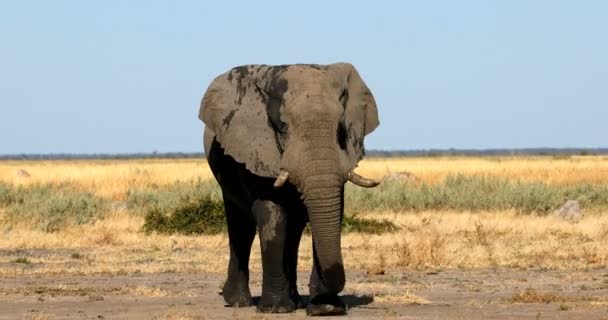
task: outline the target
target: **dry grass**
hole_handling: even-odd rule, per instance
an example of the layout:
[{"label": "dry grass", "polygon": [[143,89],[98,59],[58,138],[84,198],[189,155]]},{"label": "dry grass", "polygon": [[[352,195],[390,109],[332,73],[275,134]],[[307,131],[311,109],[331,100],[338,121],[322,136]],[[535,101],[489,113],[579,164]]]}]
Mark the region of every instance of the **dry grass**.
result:
[{"label": "dry grass", "polygon": [[606,302],[606,299],[594,296],[587,296],[583,295],[571,296],[561,295],[549,292],[540,292],[530,288],[529,288],[521,292],[516,293],[506,301],[513,303],[556,303],[563,302],[561,303],[570,302],[591,302],[597,305],[601,305],[601,304]]},{"label": "dry grass", "polygon": [[[445,212],[426,212],[417,214],[374,214],[374,216],[390,219],[401,226],[402,230],[393,234],[379,235],[368,235],[354,234],[344,241],[347,246],[347,262],[356,267],[374,268],[381,261],[388,268],[442,268],[512,267],[523,268],[576,269],[606,266],[608,251],[605,247],[608,218],[597,215],[588,217],[578,224],[571,224],[552,217],[543,217],[518,215],[511,212],[497,212],[480,214]],[[371,252],[382,252],[384,258],[368,259]]]},{"label": "dry grass", "polygon": [[417,284],[404,284],[396,282],[385,283],[379,282],[359,282],[355,281],[352,283],[347,283],[344,294],[354,295],[361,297],[373,297],[373,300],[379,302],[406,304],[415,304],[415,305],[430,304],[429,300],[414,293],[417,290],[423,287],[423,285]]},{"label": "dry grass", "polygon": [[45,320],[54,319],[56,318],[54,314],[49,314],[36,311],[31,314],[24,316],[23,319],[28,320]]},{"label": "dry grass", "polygon": [[[0,182],[22,185],[57,183],[69,183],[94,193],[100,196],[120,201],[125,200],[129,190],[152,186],[163,186],[171,184],[177,181],[189,181],[199,179],[211,179],[212,175],[205,160],[183,159],[161,160],[128,160],[86,161],[82,160],[62,161],[12,161],[0,162]],[[23,177],[17,173],[21,169],[27,171],[31,177]]]},{"label": "dry grass", "polygon": [[388,295],[381,294],[374,296],[375,301],[382,302],[390,303],[407,304],[421,305],[430,303],[430,301],[423,297],[417,295],[408,291],[404,293]]},{"label": "dry grass", "polygon": [[424,182],[435,183],[443,181],[446,176],[456,174],[490,176],[513,180],[520,180],[526,182],[532,182],[541,181],[550,185],[572,185],[581,183],[598,184],[608,183],[608,156],[582,156],[560,157],[545,156],[525,157],[497,157],[419,157],[397,158],[369,158],[361,162],[357,172],[370,177],[379,178],[391,172],[407,171],[412,173]]},{"label": "dry grass", "polygon": [[21,287],[7,288],[0,288],[0,296],[9,296],[13,295],[28,296],[34,296],[42,294],[53,296],[70,296],[105,295],[121,295],[130,294],[139,296],[154,297],[179,296],[187,296],[193,294],[190,292],[173,292],[156,287],[142,286],[144,285],[136,286],[104,287],[84,287],[77,285],[44,286],[30,285]]},{"label": "dry grass", "polygon": [[[175,159],[165,160],[157,160],[53,161],[0,161],[0,182],[23,185],[69,182],[106,198],[117,200],[124,200],[128,191],[153,185],[164,186],[178,181],[205,180],[213,178],[205,159]],[[409,171],[425,182],[436,183],[444,180],[446,176],[455,174],[493,176],[512,180],[531,181],[540,181],[552,185],[570,185],[582,183],[597,184],[608,184],[608,156],[577,156],[556,158],[547,155],[537,157],[419,157],[397,158],[369,158],[362,161],[357,171],[362,174],[374,178],[379,178],[391,172]],[[31,177],[23,177],[17,173],[21,169],[27,171]]]},{"label": "dry grass", "polygon": [[[565,269],[601,268],[608,266],[608,218],[600,215],[588,216],[576,225],[551,217],[517,215],[511,212],[471,213],[434,211],[419,213],[377,213],[372,216],[390,219],[401,226],[401,230],[394,233],[379,235],[352,233],[343,235],[343,252],[347,269],[371,270],[499,267]],[[95,223],[53,233],[29,230],[13,229],[0,235],[0,247],[5,252],[0,257],[0,273],[5,275],[63,273],[83,274],[102,273],[120,274],[166,272],[225,272],[228,258],[228,242],[225,234],[197,236],[145,234],[139,230],[144,218],[121,213]],[[305,234],[300,249],[300,269],[305,272],[311,268],[311,237]],[[256,238],[252,251],[251,270],[261,271],[259,243]],[[16,258],[28,258],[29,264],[14,263]]]},{"label": "dry grass", "polygon": [[[182,311],[170,310],[160,317],[153,319],[174,320],[201,320],[210,319],[203,316],[190,312]],[[236,320],[236,317],[232,317],[235,318]]]},{"label": "dry grass", "polygon": [[[380,235],[350,233],[343,236],[343,252],[347,269],[369,270],[373,274],[395,269],[461,268],[498,267],[568,269],[600,268],[608,266],[608,218],[599,213],[588,215],[579,223],[572,224],[550,216],[519,215],[512,211],[481,212],[424,211],[418,212],[376,212],[360,216],[391,220],[402,228],[397,232]],[[144,218],[127,210],[112,209],[104,219],[51,233],[20,227],[9,228],[0,231],[0,274],[11,275],[50,273],[105,273],[120,274],[174,271],[179,272],[225,272],[228,256],[228,242],[225,234],[198,236],[144,234],[141,230]],[[170,185],[176,181],[188,181],[212,178],[204,160],[122,160],[118,161],[18,161],[0,162],[0,182],[21,185],[67,182],[103,197],[124,201],[128,191],[146,187]],[[370,159],[362,162],[358,172],[373,177],[379,177],[391,172],[408,170],[426,182],[437,182],[449,174],[488,175],[516,180],[537,181],[558,185],[567,185],[581,183],[608,184],[608,157],[587,156],[555,159],[550,157],[493,157],[487,158],[455,157],[382,159]],[[304,235],[300,252],[300,269],[309,271],[311,263],[311,237]],[[255,241],[252,254],[251,270],[260,271],[259,244]],[[28,171],[31,177],[22,177],[16,173],[20,168]],[[30,263],[14,263],[17,258],[27,259]],[[0,207],[0,223],[5,211]]]}]

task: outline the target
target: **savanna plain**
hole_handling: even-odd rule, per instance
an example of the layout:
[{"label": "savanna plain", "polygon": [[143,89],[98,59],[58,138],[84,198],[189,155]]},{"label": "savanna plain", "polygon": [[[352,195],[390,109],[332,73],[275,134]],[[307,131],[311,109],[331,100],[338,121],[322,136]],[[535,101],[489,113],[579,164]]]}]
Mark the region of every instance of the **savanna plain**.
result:
[{"label": "savanna plain", "polygon": [[[350,308],[348,317],[366,319],[608,319],[608,156],[527,156],[366,158],[356,171],[362,175],[384,181],[373,190],[346,185],[342,248],[348,280],[342,296]],[[258,314],[253,307],[236,309],[225,307],[219,292],[227,268],[228,250],[220,192],[204,159],[158,159],[138,160],[0,161],[0,319],[87,319],[241,319],[304,318],[304,309],[288,315]],[[299,292],[306,296],[308,276],[312,263],[311,236],[306,232],[299,247]],[[254,296],[261,293],[261,260],[258,240],[252,246],[250,287]],[[582,215],[566,219],[555,214],[569,200],[577,200]]]}]

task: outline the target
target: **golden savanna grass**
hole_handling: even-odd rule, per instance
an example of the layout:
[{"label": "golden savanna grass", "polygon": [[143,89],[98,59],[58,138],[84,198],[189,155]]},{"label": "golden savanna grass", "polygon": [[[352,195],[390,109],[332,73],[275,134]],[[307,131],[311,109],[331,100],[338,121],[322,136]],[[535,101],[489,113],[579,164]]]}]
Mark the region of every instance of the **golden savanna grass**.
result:
[{"label": "golden savanna grass", "polygon": [[[346,268],[362,270],[503,267],[563,269],[579,269],[605,267],[608,261],[608,217],[593,215],[573,224],[551,216],[542,217],[504,212],[478,213],[433,211],[420,213],[377,213],[372,216],[390,219],[400,226],[401,230],[390,234],[374,235],[359,233],[344,234],[342,244]],[[14,229],[6,232],[0,237],[0,249],[50,249],[45,255],[22,253],[18,250],[0,257],[0,274],[70,273],[83,274],[97,273],[180,272],[225,272],[228,256],[226,235],[207,235],[199,236],[144,234],[139,231],[144,218],[122,212],[92,224],[52,233],[39,231]],[[311,265],[311,237],[305,234],[300,249],[300,270],[309,270]],[[260,271],[261,264],[258,240],[253,245],[251,267],[252,271]],[[19,267],[14,261],[24,254],[28,254],[29,263]]]},{"label": "golden savanna grass", "polygon": [[[553,157],[549,156],[503,157],[417,157],[395,158],[369,158],[362,161],[357,170],[362,175],[377,179],[394,172],[409,171],[423,182],[434,183],[441,182],[446,176],[458,174],[490,176],[527,182],[540,181],[552,185],[571,185],[583,183],[596,184],[608,184],[608,156],[585,156]],[[154,160],[42,161],[8,161],[0,162],[0,182],[29,185],[36,184],[69,182],[91,191],[98,195],[116,200],[123,200],[128,190],[153,185],[163,186],[179,181],[188,181],[198,179],[213,179],[205,159],[179,159],[163,160]],[[17,173],[20,169],[28,172],[32,177],[23,177]]]},{"label": "golden savanna grass", "polygon": [[[211,179],[212,175],[205,159],[173,159],[171,160],[101,160],[87,161],[83,160],[65,161],[14,161],[0,162],[0,182],[23,185],[54,183],[70,183],[95,193],[100,196],[116,200],[124,200],[127,192],[131,190],[154,185],[161,186],[171,184],[177,181],[189,181],[197,179]],[[24,169],[31,177],[24,177],[17,172]]]},{"label": "golden savanna grass", "polygon": [[[398,232],[379,235],[352,233],[343,235],[342,244],[346,268],[367,270],[402,269],[503,267],[528,268],[577,269],[604,267],[608,266],[608,217],[600,213],[591,214],[575,224],[550,216],[521,215],[510,211],[484,212],[459,212],[440,210],[417,212],[369,212],[365,217],[389,219],[401,228]],[[51,233],[18,227],[0,230],[0,248],[9,254],[0,255],[0,274],[72,273],[76,274],[158,272],[168,271],[187,272],[225,272],[228,256],[228,242],[225,234],[199,236],[144,234],[141,230],[144,218],[124,208],[115,208],[103,220]],[[113,200],[124,200],[129,190],[156,185],[169,185],[175,182],[212,178],[205,160],[183,160],[60,161],[14,161],[0,162],[0,182],[18,185],[29,185],[66,182]],[[496,176],[512,180],[539,181],[554,185],[608,184],[608,158],[599,156],[563,158],[543,157],[489,157],[374,158],[363,161],[357,171],[364,175],[379,178],[391,172],[409,171],[425,182],[434,183],[451,174]],[[300,269],[309,271],[311,264],[311,237],[305,234],[300,249]],[[255,242],[252,253],[251,270],[260,272],[259,244]],[[14,262],[24,254],[31,263],[23,264]],[[20,169],[27,171],[30,177],[18,175]],[[412,303],[425,303],[412,296]],[[36,254],[39,248],[45,254]]]},{"label": "golden savanna grass", "polygon": [[442,157],[376,158],[372,158],[362,161],[360,167],[357,171],[370,177],[379,178],[391,172],[407,171],[412,173],[423,182],[434,183],[441,182],[448,175],[462,174],[469,176],[474,175],[495,177],[526,182],[535,182],[539,181],[552,185],[571,185],[583,183],[598,184],[608,183],[608,156],[513,156],[507,157],[503,156],[481,157]]}]

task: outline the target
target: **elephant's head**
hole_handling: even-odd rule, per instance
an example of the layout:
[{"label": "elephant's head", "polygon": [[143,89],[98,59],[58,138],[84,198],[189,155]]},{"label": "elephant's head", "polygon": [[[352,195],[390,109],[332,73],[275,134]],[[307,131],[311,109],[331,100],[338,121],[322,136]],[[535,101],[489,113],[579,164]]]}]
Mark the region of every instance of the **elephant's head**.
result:
[{"label": "elephant's head", "polygon": [[287,181],[297,187],[308,210],[316,253],[320,266],[320,274],[329,293],[338,293],[344,287],[344,274],[340,246],[340,226],[343,209],[343,195],[344,185],[347,180],[365,187],[376,186],[376,182],[357,175],[352,171],[364,154],[363,137],[373,131],[379,124],[376,104],[373,96],[353,66],[345,62],[326,66],[316,65],[301,65],[279,66],[252,65],[235,68],[215,79],[203,97],[199,117],[216,136],[217,140],[227,153],[253,173],[263,177],[276,178],[274,187],[280,187]]}]

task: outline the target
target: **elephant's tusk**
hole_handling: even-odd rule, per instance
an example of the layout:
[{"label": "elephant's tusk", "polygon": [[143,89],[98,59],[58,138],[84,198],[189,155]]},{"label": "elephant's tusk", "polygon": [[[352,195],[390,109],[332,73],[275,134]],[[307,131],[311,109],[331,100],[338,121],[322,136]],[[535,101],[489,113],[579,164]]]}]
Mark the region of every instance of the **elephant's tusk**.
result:
[{"label": "elephant's tusk", "polygon": [[362,187],[369,188],[375,187],[381,183],[378,181],[362,177],[353,171],[351,169],[348,174],[348,180],[352,182],[354,184]]},{"label": "elephant's tusk", "polygon": [[289,173],[286,171],[282,169],[281,169],[280,173],[276,180],[275,179],[274,186],[275,188],[279,188],[283,186],[287,180],[289,176]]}]

